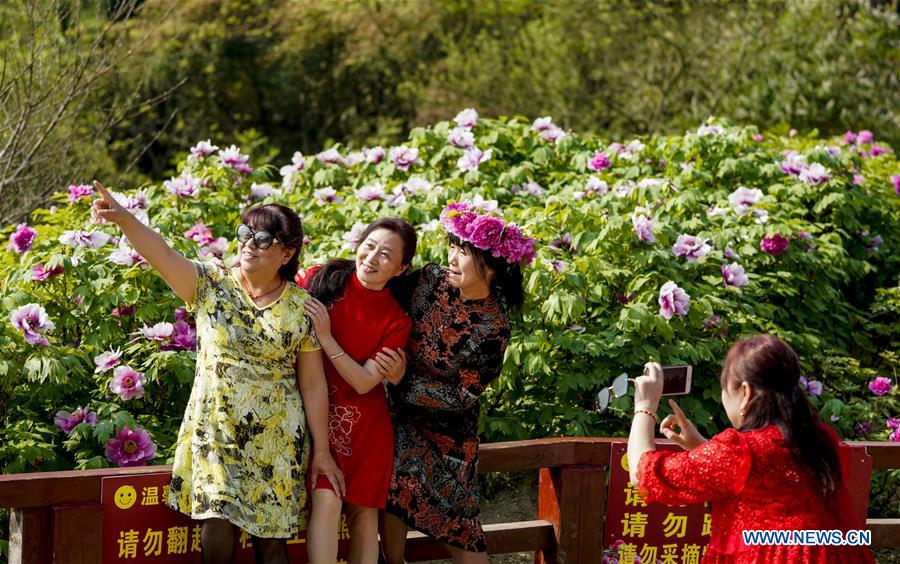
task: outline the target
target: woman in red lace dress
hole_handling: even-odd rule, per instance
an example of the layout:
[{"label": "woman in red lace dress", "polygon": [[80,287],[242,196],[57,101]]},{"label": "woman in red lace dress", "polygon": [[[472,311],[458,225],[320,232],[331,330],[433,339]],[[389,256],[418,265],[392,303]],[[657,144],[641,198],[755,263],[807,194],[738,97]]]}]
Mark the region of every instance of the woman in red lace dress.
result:
[{"label": "woman in red lace dress", "polygon": [[760,335],[737,342],[728,352],[720,377],[723,406],[733,427],[706,441],[673,401],[669,402],[674,412],[659,425],[662,433],[686,450],[679,453],[654,451],[654,427],[662,386],[661,366],[648,362],[644,375],[635,380],[635,412],[628,444],[628,460],[638,462],[630,468],[631,479],[647,500],[673,505],[711,502],[711,538],[704,554],[703,563],[874,563],[869,548],[849,546],[745,545],[742,530],[854,530],[853,508],[841,475],[837,451],[838,437],[821,422],[799,386],[800,368],[798,357],[788,344],[771,335]]},{"label": "woman in red lace dress", "polygon": [[310,562],[335,562],[337,558],[339,520],[342,507],[346,510],[350,539],[349,562],[376,562],[378,558],[378,510],[384,508],[393,464],[394,440],[383,380],[387,373],[382,369],[403,351],[413,324],[395,300],[389,288],[390,282],[407,269],[416,251],[417,239],[414,229],[404,220],[397,218],[382,218],[368,225],[361,235],[354,260],[332,259],[323,266],[311,268],[297,281],[316,297],[305,304],[323,352],[327,355],[325,370],[329,391],[329,443],[331,454],[344,473],[345,492],[337,492],[329,481],[319,478],[312,485],[312,503],[307,546]]}]

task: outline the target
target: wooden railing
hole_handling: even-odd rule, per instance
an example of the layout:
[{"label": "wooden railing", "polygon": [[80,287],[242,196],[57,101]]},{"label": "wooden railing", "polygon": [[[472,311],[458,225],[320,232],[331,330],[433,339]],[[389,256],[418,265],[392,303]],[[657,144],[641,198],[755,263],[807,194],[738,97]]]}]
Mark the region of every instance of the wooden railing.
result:
[{"label": "wooden railing", "polygon": [[[581,563],[598,562],[602,546],[602,524],[606,509],[606,477],[610,461],[611,443],[624,440],[603,438],[554,438],[481,445],[479,473],[533,470],[540,471],[537,517],[532,521],[485,525],[489,553],[534,552],[538,563]],[[101,482],[104,477],[156,473],[170,469],[164,466],[134,468],[0,475],[0,506],[10,508],[10,564],[99,564],[102,531]],[[900,469],[900,443],[850,442],[854,446],[863,446],[872,458],[874,469]],[[869,519],[866,526],[872,533],[872,547],[900,547],[900,519]],[[410,533],[407,554],[408,560],[417,561],[448,557],[443,547],[418,533]]]}]

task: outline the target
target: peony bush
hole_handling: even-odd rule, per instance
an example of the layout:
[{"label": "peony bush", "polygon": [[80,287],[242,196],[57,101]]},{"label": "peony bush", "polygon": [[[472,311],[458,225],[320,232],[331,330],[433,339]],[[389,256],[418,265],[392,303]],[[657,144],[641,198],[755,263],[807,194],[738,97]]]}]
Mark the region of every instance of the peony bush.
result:
[{"label": "peony bush", "polygon": [[[465,200],[485,210],[496,210],[539,241],[526,274],[527,305],[516,319],[503,373],[483,399],[483,435],[488,441],[555,435],[623,435],[630,417],[630,398],[620,398],[603,417],[593,411],[593,394],[623,371],[636,373],[647,359],[695,365],[694,393],[679,402],[704,432],[714,433],[726,424],[719,402],[718,366],[729,345],[738,338],[762,331],[778,334],[799,350],[806,372],[802,384],[813,403],[844,438],[900,440],[897,370],[900,333],[900,167],[895,152],[864,131],[833,139],[797,135],[777,136],[715,119],[679,136],[654,136],[617,142],[565,130],[549,119],[482,119],[470,108],[449,121],[413,130],[403,146],[350,149],[337,145],[312,156],[295,153],[282,167],[258,166],[239,147],[203,141],[190,148],[172,178],[144,187],[114,186],[116,198],[187,256],[201,260],[234,252],[233,232],[243,207],[269,201],[293,206],[303,217],[306,236],[302,262],[307,266],[351,252],[365,223],[389,214],[404,217],[417,227],[422,241],[417,262],[444,261],[446,246],[438,215],[447,202]],[[91,223],[88,212],[93,191],[86,179],[58,194],[51,207],[0,233],[0,301],[5,322],[0,323],[0,462],[6,472],[164,462],[169,458],[193,377],[196,332],[178,300],[112,226]]]}]

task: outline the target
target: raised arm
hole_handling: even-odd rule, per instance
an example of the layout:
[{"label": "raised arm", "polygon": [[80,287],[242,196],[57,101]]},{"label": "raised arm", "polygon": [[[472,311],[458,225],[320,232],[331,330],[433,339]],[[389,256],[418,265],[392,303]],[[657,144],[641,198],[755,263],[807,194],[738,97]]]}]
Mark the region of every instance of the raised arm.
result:
[{"label": "raised arm", "polygon": [[132,214],[117,202],[100,182],[93,181],[102,198],[94,201],[91,210],[91,216],[109,221],[117,225],[132,246],[161,276],[169,286],[180,298],[189,303],[194,299],[197,275],[194,264],[171,248],[157,232],[143,224]]}]

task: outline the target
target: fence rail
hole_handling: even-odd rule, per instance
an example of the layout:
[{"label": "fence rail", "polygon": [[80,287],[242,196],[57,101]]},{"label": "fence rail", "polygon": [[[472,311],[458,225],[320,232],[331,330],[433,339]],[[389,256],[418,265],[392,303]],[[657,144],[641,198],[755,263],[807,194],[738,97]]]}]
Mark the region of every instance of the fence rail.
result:
[{"label": "fence rail", "polygon": [[[536,520],[485,525],[489,553],[535,552],[537,564],[598,562],[602,546],[602,524],[606,509],[606,479],[609,468],[612,443],[625,440],[606,438],[552,438],[487,444],[480,447],[479,473],[539,470],[539,494]],[[169,466],[0,475],[0,506],[10,508],[10,564],[95,564],[100,562],[102,529],[101,486],[103,478],[171,471]],[[872,458],[874,469],[900,469],[900,443],[870,442],[847,442],[852,447],[863,447]],[[900,548],[900,519],[867,519],[867,528],[871,530],[873,546]],[[409,536],[407,559],[417,561],[448,557],[445,548],[420,534],[412,531]]]}]

